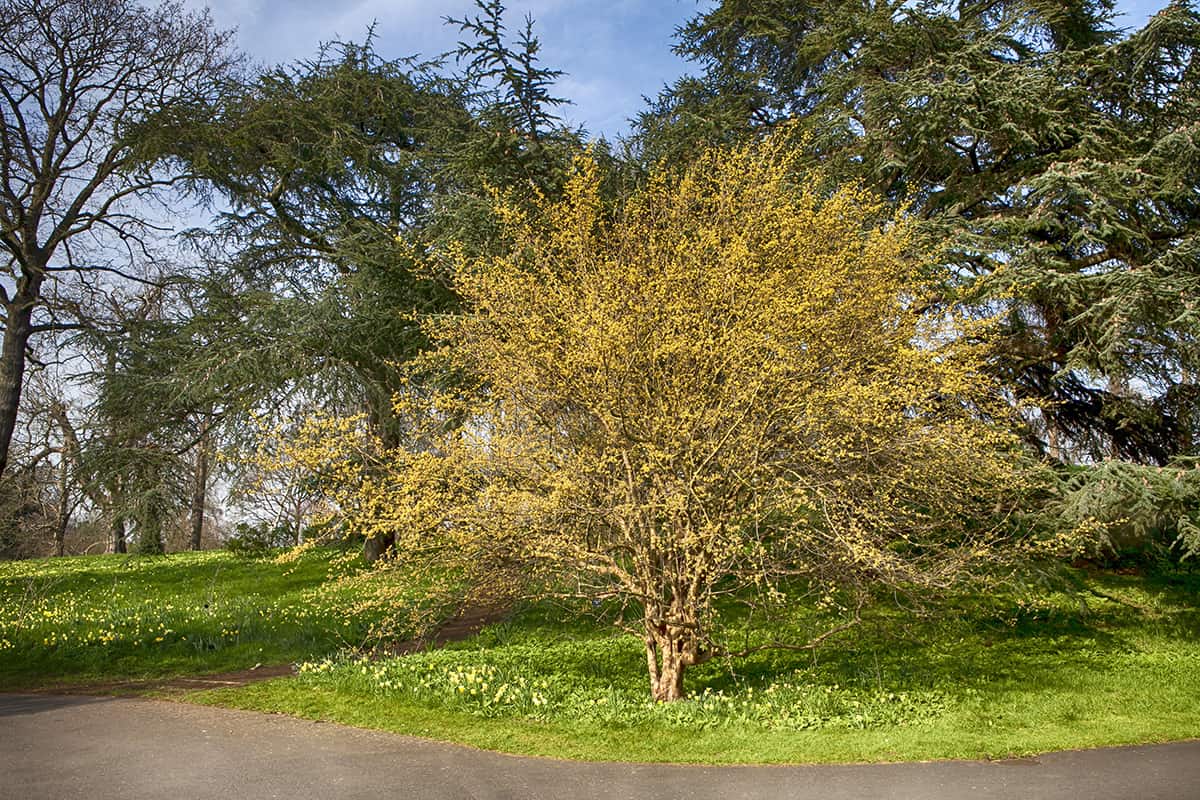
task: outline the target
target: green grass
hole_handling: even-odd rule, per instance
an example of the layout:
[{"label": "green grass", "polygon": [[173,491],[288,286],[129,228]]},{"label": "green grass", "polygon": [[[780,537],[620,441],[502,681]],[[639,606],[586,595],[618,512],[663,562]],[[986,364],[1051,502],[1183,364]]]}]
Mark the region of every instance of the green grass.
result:
[{"label": "green grass", "polygon": [[[364,586],[338,579],[362,570],[357,559],[326,550],[309,552],[289,562],[241,559],[219,552],[152,558],[104,556],[0,564],[0,687],[11,689],[208,673],[282,662],[305,662],[297,677],[189,696],[195,702],[279,712],[529,754],[573,758],[710,763],[834,762],[1007,756],[1061,749],[1200,737],[1200,574],[1186,571],[1148,577],[1075,572],[1076,578],[1120,603],[1085,591],[960,597],[922,618],[882,605],[871,611],[865,624],[813,653],[765,652],[743,661],[710,663],[688,673],[689,700],[665,706],[649,703],[644,658],[638,641],[546,605],[533,607],[463,643],[400,658],[365,661],[347,647],[360,643],[381,609],[361,601]],[[821,621],[799,608],[786,624],[798,632]],[[414,594],[402,586],[377,597],[403,606]]]},{"label": "green grass", "polygon": [[238,558],[226,552],[182,553],[165,557],[97,556],[0,563],[0,687],[10,689],[219,672],[310,658],[361,641],[369,619],[344,612],[349,603],[335,578],[358,571],[358,559],[341,556],[334,551],[314,550],[286,563]]},{"label": "green grass", "polygon": [[[690,700],[665,706],[648,703],[644,659],[637,641],[538,607],[449,649],[372,662],[349,654],[310,662],[296,678],[198,696],[196,701],[272,711],[448,740],[510,752],[570,758],[709,763],[828,762],[999,757],[1065,749],[1200,737],[1200,576],[1185,574],[1149,578],[1078,574],[1095,588],[1130,605],[1094,596],[1043,592],[1036,597],[966,597],[921,620],[879,607],[863,627],[813,654],[773,652],[735,663],[712,663],[689,673]],[[798,613],[792,625],[813,622]]]}]

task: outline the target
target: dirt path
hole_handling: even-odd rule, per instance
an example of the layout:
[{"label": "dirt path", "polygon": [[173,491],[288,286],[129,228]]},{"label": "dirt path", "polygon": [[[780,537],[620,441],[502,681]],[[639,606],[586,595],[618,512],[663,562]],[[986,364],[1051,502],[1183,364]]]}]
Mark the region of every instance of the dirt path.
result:
[{"label": "dirt path", "polygon": [[463,640],[476,634],[485,626],[502,620],[509,616],[511,609],[508,605],[472,607],[460,610],[458,614],[445,622],[430,636],[393,643],[383,650],[389,655],[400,655]]},{"label": "dirt path", "polygon": [[408,800],[452,800],[506,798],[517,800],[621,800],[637,798],[712,800],[848,800],[855,797],[888,800],[1194,800],[1200,796],[1200,742],[1048,754],[1039,758],[992,762],[944,762],[854,766],[712,767],[574,762],[507,756],[463,747],[287,717],[143,699],[0,694],[0,800],[145,800],[167,798],[206,800],[401,798]]}]

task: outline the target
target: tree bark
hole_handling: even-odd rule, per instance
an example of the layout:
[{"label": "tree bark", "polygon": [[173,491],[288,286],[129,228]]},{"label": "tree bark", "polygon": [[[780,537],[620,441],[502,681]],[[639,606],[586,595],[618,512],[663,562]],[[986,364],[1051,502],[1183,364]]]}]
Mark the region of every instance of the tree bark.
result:
[{"label": "tree bark", "polygon": [[[379,438],[383,446],[389,449],[398,445],[400,441],[400,436],[395,415],[391,405],[391,395],[369,383],[367,390],[367,408],[368,424]],[[373,563],[384,557],[395,544],[396,536],[393,532],[369,537],[363,543],[363,558],[369,563]]]},{"label": "tree bark", "polygon": [[196,460],[190,512],[191,534],[190,546],[193,551],[201,550],[205,506],[206,504],[209,467],[208,436],[206,431],[201,437],[196,446]]},{"label": "tree bark", "polygon": [[702,663],[710,658],[710,654],[702,650],[698,622],[692,610],[694,606],[685,599],[677,597],[671,601],[669,616],[660,608],[648,604],[644,611],[645,646],[652,698],[658,702],[673,702],[685,698],[684,677],[687,667]]},{"label": "tree bark", "polygon": [[395,534],[389,533],[388,534],[371,536],[364,541],[363,552],[364,559],[369,563],[374,563],[384,556],[394,545],[396,539]]},{"label": "tree bark", "polygon": [[290,523],[293,540],[293,545],[298,546],[302,543],[304,514],[303,501],[299,499],[293,504],[290,516]]},{"label": "tree bark", "polygon": [[112,553],[127,553],[125,521],[123,517],[115,516],[111,522],[112,548]]},{"label": "tree bark", "polygon": [[65,536],[70,514],[69,492],[70,488],[70,472],[69,463],[64,447],[59,466],[59,494],[58,512],[56,522],[54,543],[56,556],[61,557],[65,555]]},{"label": "tree bark", "polygon": [[646,648],[652,697],[657,702],[672,702],[685,698],[683,683],[686,666],[678,648],[669,645],[664,648],[659,645],[658,637],[652,635],[646,638]]},{"label": "tree bark", "polygon": [[26,350],[32,331],[31,321],[34,302],[26,296],[26,292],[18,292],[6,308],[6,321],[0,358],[0,477],[7,470],[9,449],[16,425],[23,385],[23,379],[26,363]]}]

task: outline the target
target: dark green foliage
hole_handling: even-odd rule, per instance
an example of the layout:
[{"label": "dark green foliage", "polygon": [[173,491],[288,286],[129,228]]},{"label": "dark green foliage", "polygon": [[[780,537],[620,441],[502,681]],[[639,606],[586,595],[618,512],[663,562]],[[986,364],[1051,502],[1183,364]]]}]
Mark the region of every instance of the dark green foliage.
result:
[{"label": "dark green foliage", "polygon": [[1200,555],[1200,466],[1193,458],[1163,467],[1146,466],[1120,461],[1108,461],[1097,465],[1073,469],[1063,477],[1057,495],[1044,511],[1047,526],[1064,537],[1074,551],[1070,554],[1106,559],[1126,555],[1151,556],[1159,553],[1183,560]]},{"label": "dark green foliage", "polygon": [[492,2],[477,19],[456,22],[469,39],[459,47],[466,74],[450,77],[439,63],[381,57],[370,31],[364,42],[329,42],[310,60],[271,68],[229,84],[205,109],[187,109],[190,117],[162,121],[145,138],[146,154],[169,154],[186,170],[194,190],[219,208],[212,228],[189,233],[204,273],[162,289],[154,313],[125,321],[120,340],[98,342],[109,362],[101,378],[101,417],[122,423],[88,444],[94,493],[110,515],[126,514],[149,534],[166,515],[166,500],[182,496],[134,477],[133,456],[180,457],[203,439],[242,444],[261,433],[251,417],[277,418],[318,408],[342,416],[365,412],[369,427],[389,446],[399,445],[409,433],[392,411],[395,394],[421,390],[401,368],[427,345],[420,323],[430,315],[454,313],[458,301],[438,274],[438,256],[450,240],[474,249],[495,248],[494,191],[523,202],[558,192],[581,141],[557,121],[549,86],[559,74],[538,64],[538,42],[528,21],[515,46],[506,42],[501,5]]},{"label": "dark green foliage", "polygon": [[207,275],[166,291],[162,313],[137,322],[105,391],[108,408],[137,409],[141,439],[169,440],[176,453],[206,435],[237,441],[259,434],[249,416],[301,415],[314,407],[343,416],[365,411],[368,426],[388,447],[400,444],[409,434],[392,409],[396,394],[421,390],[401,368],[427,345],[420,323],[429,316],[455,312],[458,300],[438,274],[438,256],[450,240],[475,250],[495,247],[494,192],[522,202],[558,192],[580,140],[553,116],[558,100],[547,92],[558,72],[540,67],[530,23],[513,48],[506,42],[501,7],[493,2],[479,19],[456,22],[471,39],[459,47],[467,74],[447,77],[440,63],[385,59],[376,52],[371,32],[363,43],[332,42],[310,60],[269,69],[225,91],[206,119],[178,127],[157,143],[172,150],[201,196],[220,198],[220,209],[212,229],[190,233]]},{"label": "dark green foliage", "polygon": [[447,78],[439,63],[384,59],[375,51],[370,34],[363,44],[333,42],[310,61],[274,68],[249,81],[206,126],[198,126],[176,148],[197,176],[196,188],[217,193],[228,206],[213,231],[195,233],[196,243],[215,265],[211,278],[189,292],[190,312],[178,327],[163,330],[150,358],[169,368],[149,372],[168,394],[185,382],[220,407],[255,408],[301,389],[308,401],[348,413],[366,409],[372,428],[393,446],[405,437],[404,425],[392,415],[392,395],[409,387],[397,368],[426,346],[419,322],[428,315],[454,312],[458,301],[437,274],[435,253],[449,240],[475,248],[493,247],[492,190],[528,197],[558,192],[579,139],[557,124],[547,86],[558,74],[537,65],[537,41],[528,26],[514,50],[505,41],[500,7],[492,4],[481,19],[456,23],[475,40],[460,46],[468,74]]},{"label": "dark green foliage", "polygon": [[1037,406],[1036,431],[1056,454],[1097,457],[1112,455],[1158,463],[1196,448],[1194,377],[1198,367],[1196,297],[1200,296],[1200,131],[1200,66],[1194,62],[1200,19],[1189,2],[1173,2],[1139,31],[1127,35],[1114,28],[1108,0],[864,3],[847,0],[727,0],[684,27],[677,50],[702,65],[703,79],[684,78],[642,115],[640,140],[646,157],[680,159],[702,143],[742,137],[786,119],[798,119],[802,144],[835,181],[864,180],[910,208],[959,271],[958,297],[1006,318],[1006,336],[997,367],[1015,395]]},{"label": "dark green foliage", "polygon": [[523,132],[527,139],[535,142],[554,129],[560,121],[552,109],[568,101],[551,95],[551,87],[564,73],[560,70],[546,68],[540,65],[538,55],[540,44],[533,32],[533,19],[527,15],[514,49],[506,43],[505,8],[499,0],[474,0],[481,15],[459,19],[446,17],[446,23],[459,26],[460,32],[470,36],[470,41],[460,41],[456,54],[460,63],[466,62],[467,77],[470,84],[483,87],[489,96],[485,106],[490,114],[507,122],[512,133]]},{"label": "dark green foliage", "polygon": [[528,17],[510,45],[504,20],[505,8],[499,0],[474,0],[479,14],[459,19],[446,17],[446,24],[457,26],[465,38],[459,42],[455,56],[462,73],[457,80],[469,102],[476,127],[456,145],[446,165],[458,186],[458,191],[441,195],[434,227],[438,241],[452,241],[482,250],[495,247],[496,232],[488,190],[500,190],[523,202],[533,200],[539,192],[553,197],[560,189],[573,155],[582,149],[582,136],[564,127],[556,109],[569,102],[552,94],[552,86],[564,73],[541,65],[539,58],[540,42],[534,34],[532,17]]},{"label": "dark green foliage", "polygon": [[254,525],[239,522],[233,535],[226,539],[224,548],[236,556],[248,558],[260,558],[270,554],[275,549],[291,546],[297,543],[293,532],[285,525],[272,526],[265,523]]},{"label": "dark green foliage", "polygon": [[65,452],[82,492],[113,529],[112,550],[124,552],[126,532],[136,540],[136,551],[147,555],[164,553],[164,535],[178,523],[188,503],[192,469],[188,452],[197,442],[200,411],[190,386],[172,391],[162,386],[164,358],[170,355],[156,349],[160,331],[171,324],[163,318],[163,303],[157,290],[125,301],[124,315],[111,330],[90,332],[76,341],[89,348],[100,362],[89,377],[96,394],[85,430],[64,429]]},{"label": "dark green foliage", "polygon": [[461,72],[453,80],[469,104],[473,125],[466,135],[452,144],[447,151],[445,181],[434,199],[434,214],[420,238],[428,254],[451,242],[472,252],[491,252],[502,246],[499,228],[493,212],[494,192],[502,193],[511,202],[527,206],[541,197],[554,197],[561,191],[574,157],[585,147],[581,132],[567,128],[556,111],[568,101],[552,95],[552,85],[564,73],[540,64],[540,42],[533,32],[533,20],[527,16],[513,43],[504,23],[505,8],[499,0],[474,0],[479,14],[459,19],[446,17],[446,24],[456,26],[463,35],[453,56]]},{"label": "dark green foliage", "polygon": [[453,298],[440,283],[421,271],[399,239],[427,221],[443,167],[445,144],[472,124],[460,97],[425,64],[380,59],[369,38],[364,44],[332,43],[312,61],[270,70],[248,83],[208,127],[198,128],[181,149],[197,174],[229,203],[215,230],[199,239],[204,249],[222,263],[202,289],[200,306],[176,335],[186,351],[189,339],[223,342],[216,355],[190,347],[193,358],[213,365],[211,389],[251,406],[273,392],[319,373],[375,412],[380,430],[387,431],[389,399],[397,384],[394,366],[424,346],[416,318],[453,307]]}]

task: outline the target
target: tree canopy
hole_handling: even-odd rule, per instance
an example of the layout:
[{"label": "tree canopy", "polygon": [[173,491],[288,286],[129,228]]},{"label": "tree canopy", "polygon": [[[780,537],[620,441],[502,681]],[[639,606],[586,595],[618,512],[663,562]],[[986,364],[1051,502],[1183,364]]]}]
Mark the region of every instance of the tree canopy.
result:
[{"label": "tree canopy", "polygon": [[726,0],[683,27],[677,50],[701,64],[704,74],[673,85],[642,117],[640,141],[647,157],[677,160],[703,142],[734,140],[787,119],[797,120],[813,154],[837,181],[861,179],[895,201],[909,203],[927,238],[945,244],[960,297],[1008,316],[1006,343],[995,366],[1015,395],[1037,407],[1033,432],[1057,457],[1121,457],[1160,462],[1195,449],[1195,404],[1199,207],[1196,44],[1200,39],[1200,16],[1191,2],[1171,2],[1141,29],[1128,34],[1114,27],[1112,2],[1094,0],[883,3]]},{"label": "tree canopy", "polygon": [[[4,0],[0,5],[0,225],[4,283],[0,288],[0,309],[5,327],[0,355],[0,475],[4,472],[23,387],[28,348],[35,337],[81,326],[79,298],[107,282],[143,279],[134,268],[154,227],[143,211],[131,213],[129,202],[176,184],[183,176],[176,170],[162,169],[166,154],[157,145],[194,119],[193,112],[215,98],[237,61],[229,46],[230,34],[216,30],[207,14],[187,13],[175,2],[149,9],[128,0]],[[105,249],[115,243],[117,256]]]},{"label": "tree canopy", "polygon": [[[558,193],[580,136],[560,123],[547,84],[558,74],[538,64],[538,43],[529,23],[515,45],[507,40],[500,3],[479,3],[480,17],[452,21],[467,37],[458,50],[463,74],[448,74],[443,63],[381,57],[370,31],[363,43],[331,42],[313,59],[266,70],[227,95],[208,121],[174,141],[176,155],[188,164],[199,192],[213,192],[225,203],[211,229],[194,231],[193,240],[211,268],[207,281],[192,286],[191,313],[147,343],[140,380],[173,397],[205,395],[210,407],[235,413],[298,402],[350,411],[361,409],[385,446],[398,446],[410,433],[392,412],[392,395],[414,389],[399,367],[428,346],[420,319],[454,311],[458,300],[447,281],[425,258],[425,251],[451,239],[483,251],[495,245],[491,208],[495,191],[521,202]],[[140,391],[137,379],[126,384],[132,395]]]}]

